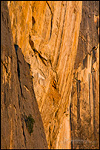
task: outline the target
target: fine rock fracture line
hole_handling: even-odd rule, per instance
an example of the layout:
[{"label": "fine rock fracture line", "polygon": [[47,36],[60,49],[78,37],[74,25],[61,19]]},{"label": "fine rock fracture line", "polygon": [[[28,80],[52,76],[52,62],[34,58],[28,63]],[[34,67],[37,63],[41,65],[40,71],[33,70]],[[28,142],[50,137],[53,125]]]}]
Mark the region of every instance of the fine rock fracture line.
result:
[{"label": "fine rock fracture line", "polygon": [[47,63],[47,60],[43,57],[41,55],[35,48],[34,46],[34,42],[31,40],[31,36],[29,34],[29,43],[31,47],[35,54],[38,54],[39,57],[42,61],[45,66],[46,66],[45,60]]},{"label": "fine rock fracture line", "polygon": [[49,40],[50,40],[52,32],[52,27],[53,15],[51,8],[48,2],[46,1],[47,4],[50,10],[51,14],[51,27],[50,32],[50,36]]}]

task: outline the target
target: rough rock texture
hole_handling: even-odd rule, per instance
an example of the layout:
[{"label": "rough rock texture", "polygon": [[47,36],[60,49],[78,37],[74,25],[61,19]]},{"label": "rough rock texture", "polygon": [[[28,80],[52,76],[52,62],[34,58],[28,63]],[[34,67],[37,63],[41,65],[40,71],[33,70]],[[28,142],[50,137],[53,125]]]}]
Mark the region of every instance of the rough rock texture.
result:
[{"label": "rough rock texture", "polygon": [[97,1],[83,1],[82,4],[82,20],[80,26],[79,40],[78,42],[77,55],[75,60],[75,64],[74,67],[77,68],[78,68],[79,64],[82,63],[82,62],[84,58],[91,50],[94,46],[97,47],[99,40],[99,2]]},{"label": "rough rock texture", "polygon": [[99,48],[95,49],[97,50],[92,50],[90,54],[87,54],[82,63],[75,72],[74,75],[73,83],[72,87],[71,98],[70,116],[71,122],[71,130],[72,148],[75,149],[95,149],[99,148],[99,81],[98,83],[99,79]]},{"label": "rough rock texture", "polygon": [[[49,148],[66,148],[66,147],[70,148],[70,142],[62,140],[67,137],[70,139],[70,128],[69,119],[66,115],[66,112],[69,105],[69,97],[71,89],[71,84],[75,58],[77,49],[78,40],[81,18],[82,6],[82,2],[70,2],[62,1],[58,2],[54,1],[40,1],[36,2],[32,1],[28,2],[8,2],[9,12],[11,20],[11,24],[13,36],[15,44],[18,44],[21,48],[27,62],[31,64],[31,70],[33,78],[34,87],[36,98],[38,102],[40,112],[42,117],[48,145]],[[66,132],[64,131],[67,126]]]},{"label": "rough rock texture", "polygon": [[[21,50],[17,44],[14,49],[14,46],[11,31],[9,13],[7,5],[7,2],[2,1],[1,6],[1,44],[2,42],[1,49],[1,100],[1,148],[6,149],[17,149],[15,148],[21,149],[40,148],[42,149],[47,148],[47,144],[45,135],[42,121],[41,117],[36,100],[31,77],[30,73],[29,66],[25,60]],[[31,114],[35,122],[34,121],[33,128],[33,132],[30,134],[26,125],[27,119],[27,117]]]},{"label": "rough rock texture", "polygon": [[[78,1],[13,1],[8,1],[8,6],[11,23],[11,27],[13,38],[14,44],[18,45],[21,49],[24,56],[26,62],[30,64],[30,69],[33,82],[34,90],[36,98],[42,118],[48,146],[48,148],[80,148],[81,141],[84,140],[84,142],[81,146],[83,148],[97,148],[98,146],[98,104],[98,83],[98,62],[99,54],[97,46],[98,44],[98,20],[99,18],[98,13],[99,9],[98,7],[98,2],[94,1],[84,1],[86,2]],[[23,83],[24,77],[23,79],[24,67],[23,72],[20,77],[23,80],[19,80],[22,90],[23,92],[24,87],[22,88]],[[80,143],[78,144],[75,143],[76,137],[78,141],[80,138]],[[86,115],[84,115],[84,108],[84,104],[86,107]],[[93,67],[96,71],[95,75],[92,69]],[[86,134],[89,126],[89,135]],[[93,131],[95,127],[97,127],[97,131]],[[86,81],[82,79],[86,76]],[[91,141],[86,143],[85,140]],[[86,95],[84,100],[83,95]],[[90,101],[87,106],[87,101]],[[87,88],[83,89],[85,85]],[[90,121],[90,124],[86,122]],[[92,140],[94,143],[91,144]],[[91,122],[89,119],[90,116]],[[75,91],[75,95],[73,94]],[[97,114],[95,113],[97,110]]]},{"label": "rough rock texture", "polygon": [[82,19],[80,27],[79,39],[78,44],[77,54],[74,66],[73,82],[71,96],[70,118],[71,120],[71,145],[73,149],[86,149],[86,148],[90,149],[94,149],[99,148],[99,44],[98,46],[99,40],[99,2],[97,1],[83,1],[82,8]]}]

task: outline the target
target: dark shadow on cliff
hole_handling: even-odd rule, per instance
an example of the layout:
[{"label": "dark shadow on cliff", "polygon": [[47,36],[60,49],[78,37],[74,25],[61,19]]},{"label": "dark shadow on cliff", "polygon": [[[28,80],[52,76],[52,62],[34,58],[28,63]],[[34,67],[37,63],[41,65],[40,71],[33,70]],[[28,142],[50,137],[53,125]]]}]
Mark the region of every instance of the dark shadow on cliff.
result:
[{"label": "dark shadow on cliff", "polygon": [[[46,140],[46,139],[43,126],[42,119],[39,111],[38,106],[35,95],[33,87],[32,76],[30,74],[30,65],[25,61],[24,56],[22,53],[22,52],[18,45],[14,44],[16,52],[17,58],[17,68],[18,78],[20,86],[21,95],[23,100],[23,102],[20,101],[20,105],[19,106],[22,111],[23,109],[22,114],[22,119],[26,125],[26,129],[28,129],[29,132],[29,128],[27,128],[26,120],[26,117],[27,119],[29,115],[33,116],[34,124],[33,128],[32,126],[32,130],[33,132],[30,134],[33,134],[35,139],[37,137],[39,139],[40,137],[40,140],[38,141],[40,141],[43,136],[43,140],[47,141]],[[34,134],[34,127],[36,122],[37,122],[38,129],[37,127],[38,131],[36,131],[36,132],[40,132],[40,135],[36,136],[38,135]],[[33,113],[29,110],[33,109],[34,111]],[[39,130],[43,130],[41,131],[39,131]],[[42,137],[41,136],[42,133]],[[29,93],[31,94],[28,94]]]},{"label": "dark shadow on cliff", "polygon": [[18,45],[13,43],[13,38],[11,30],[11,26],[8,7],[6,1],[2,1],[1,4],[1,94],[2,92],[1,99],[1,148],[5,148],[7,149],[11,148],[16,149],[20,149],[24,148],[31,149],[43,149],[48,148],[42,120],[38,107],[38,106],[33,87],[32,77],[30,74],[30,66],[25,60],[21,50]]},{"label": "dark shadow on cliff", "polygon": [[[78,42],[77,53],[75,61],[74,68],[78,68],[79,67],[79,63],[82,63],[82,61],[89,52],[90,54],[90,52],[95,46],[96,48],[99,42],[99,31],[98,33],[99,29],[99,1],[83,1],[82,4],[82,20],[80,25],[80,29]],[[95,22],[94,19],[94,18],[97,18]]]}]

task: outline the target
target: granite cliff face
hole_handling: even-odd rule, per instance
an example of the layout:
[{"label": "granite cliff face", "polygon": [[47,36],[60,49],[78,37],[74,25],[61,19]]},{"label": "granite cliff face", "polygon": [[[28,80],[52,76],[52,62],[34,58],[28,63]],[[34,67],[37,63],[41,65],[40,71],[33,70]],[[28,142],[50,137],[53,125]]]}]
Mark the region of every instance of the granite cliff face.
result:
[{"label": "granite cliff face", "polygon": [[[10,24],[9,12],[7,6],[7,2],[2,1],[1,12],[1,65],[1,148],[4,149],[22,149],[39,148],[43,149],[48,147],[47,144],[45,134],[41,117],[38,107],[34,91],[33,89],[32,78],[30,74],[29,65],[25,60],[21,50],[17,44],[14,48],[14,46],[13,41]],[[31,120],[34,120],[34,124],[32,123],[33,121]]]},{"label": "granite cliff face", "polygon": [[73,149],[95,149],[99,148],[99,43],[99,5],[98,1],[84,1],[82,4],[82,20],[80,25],[80,29],[78,45],[76,58],[74,66],[73,82],[72,86],[71,97],[70,114],[71,130],[71,145]]},{"label": "granite cliff face", "polygon": [[99,54],[99,48],[96,48],[98,49],[93,50],[85,56],[82,63],[74,73],[73,83],[72,85],[71,98],[70,113],[71,125],[71,129],[72,147],[75,149],[86,149],[87,147],[90,149],[95,149],[99,147],[99,114],[99,81],[99,58],[98,60]]},{"label": "granite cliff face", "polygon": [[[5,128],[2,129],[2,147],[18,148],[18,144],[21,149],[22,145],[26,148],[91,148],[98,148],[98,142],[99,138],[98,136],[99,120],[98,116],[99,108],[98,109],[99,103],[99,62],[98,27],[98,22],[99,18],[98,13],[99,9],[98,6],[98,2],[86,1],[85,2],[79,1],[8,1],[6,7],[6,2],[2,2],[2,14],[1,12],[2,19],[6,23],[5,27],[2,22],[2,58],[1,60],[2,66],[2,117],[7,114],[8,110],[17,113],[6,116],[6,120],[2,119],[2,125],[5,121]],[[25,120],[25,116],[27,116],[31,114],[36,122],[33,126],[33,132],[30,136],[27,131],[27,126]],[[20,136],[20,140],[16,135],[17,131]],[[10,122],[8,128],[6,126],[6,122]],[[4,109],[7,102],[9,104],[6,109]],[[17,118],[15,117],[19,115],[19,123]],[[9,134],[8,139],[4,137]],[[14,143],[16,138],[18,142]],[[8,73],[5,71],[7,67]],[[9,96],[11,92],[13,96]],[[8,87],[5,88],[6,83]],[[10,27],[10,21],[11,23],[11,30]],[[9,133],[5,130],[9,130]]]}]

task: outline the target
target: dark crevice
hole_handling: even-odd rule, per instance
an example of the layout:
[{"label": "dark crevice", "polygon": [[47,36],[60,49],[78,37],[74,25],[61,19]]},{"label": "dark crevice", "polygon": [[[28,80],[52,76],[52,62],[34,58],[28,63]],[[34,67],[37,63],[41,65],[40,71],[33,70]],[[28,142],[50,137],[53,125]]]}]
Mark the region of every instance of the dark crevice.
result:
[{"label": "dark crevice", "polygon": [[20,78],[20,69],[18,61],[18,58],[17,61],[17,70],[18,76],[20,87],[22,97],[24,97],[23,92],[22,94],[22,90]]},{"label": "dark crevice", "polygon": [[51,27],[50,32],[50,36],[49,40],[50,40],[52,33],[52,26],[53,18],[53,14],[51,17]]},{"label": "dark crevice", "polygon": [[58,113],[58,108],[57,111],[55,113],[55,117],[57,117]]},{"label": "dark crevice", "polygon": [[52,143],[50,139],[50,148],[52,148]]},{"label": "dark crevice", "polygon": [[52,85],[56,90],[57,88],[56,84],[57,84],[55,80],[54,80]]},{"label": "dark crevice", "polygon": [[47,63],[47,60],[43,57],[41,56],[39,52],[38,51],[38,55],[42,61],[45,66],[47,66],[45,62],[46,61]]},{"label": "dark crevice", "polygon": [[35,20],[33,16],[32,17],[32,28],[34,26],[35,22]]},{"label": "dark crevice", "polygon": [[[78,138],[81,139],[81,124],[80,111],[80,91],[81,89],[80,84],[80,80],[77,80],[76,84],[77,88],[77,126],[78,124],[77,128],[78,134]],[[78,143],[80,149],[81,144],[80,146],[80,143],[79,143]],[[81,143],[82,145],[83,143],[84,142]]]},{"label": "dark crevice", "polygon": [[20,97],[18,93],[18,99],[19,109],[20,107]]},{"label": "dark crevice", "polygon": [[50,64],[52,69],[52,62],[50,58],[49,61]]},{"label": "dark crevice", "polygon": [[16,44],[14,44],[15,50],[17,55],[18,45]]},{"label": "dark crevice", "polygon": [[[19,81],[20,79],[20,72],[19,63],[17,63],[17,70]],[[18,61],[17,60],[17,62],[18,62]]]},{"label": "dark crevice", "polygon": [[29,69],[31,69],[31,65],[28,63],[27,63],[29,67]]},{"label": "dark crevice", "polygon": [[52,33],[52,29],[53,17],[53,13],[50,6],[48,2],[46,1],[47,4],[50,10],[51,14],[51,27],[50,32],[50,36],[49,40],[50,40]]},{"label": "dark crevice", "polygon": [[[71,107],[71,103],[70,105],[70,122],[71,134],[71,138],[72,140],[72,116]],[[73,141],[71,140],[71,149],[73,149]]]},{"label": "dark crevice", "polygon": [[19,47],[19,46],[15,44],[14,43],[16,53],[17,59],[17,68],[18,78],[20,86],[21,94],[23,98],[25,98],[22,92],[22,90],[20,78],[20,69],[19,65],[20,59],[19,61],[17,51]]},{"label": "dark crevice", "polygon": [[[35,54],[36,54],[37,54],[45,66],[48,66],[46,64],[47,60],[43,57],[41,56],[40,52],[37,51],[34,47],[34,43],[31,39],[31,36],[29,34],[29,43],[31,47]],[[36,56],[37,55],[35,55],[35,56]],[[36,57],[36,59],[37,59],[37,58]]]},{"label": "dark crevice", "polygon": [[23,128],[23,133],[25,146],[26,146],[26,137],[24,131],[24,130]]},{"label": "dark crevice", "polygon": [[25,147],[26,145],[26,138],[24,130],[24,124],[22,122],[22,126],[24,139]]}]

